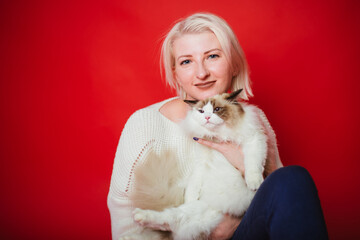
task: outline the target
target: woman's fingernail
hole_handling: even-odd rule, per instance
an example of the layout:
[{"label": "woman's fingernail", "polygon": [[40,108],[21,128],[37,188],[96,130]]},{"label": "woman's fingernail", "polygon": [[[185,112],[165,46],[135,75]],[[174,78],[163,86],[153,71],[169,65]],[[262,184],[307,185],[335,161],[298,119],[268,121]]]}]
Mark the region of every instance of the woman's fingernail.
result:
[{"label": "woman's fingernail", "polygon": [[198,141],[199,139],[200,138],[194,137],[193,136],[193,140]]}]

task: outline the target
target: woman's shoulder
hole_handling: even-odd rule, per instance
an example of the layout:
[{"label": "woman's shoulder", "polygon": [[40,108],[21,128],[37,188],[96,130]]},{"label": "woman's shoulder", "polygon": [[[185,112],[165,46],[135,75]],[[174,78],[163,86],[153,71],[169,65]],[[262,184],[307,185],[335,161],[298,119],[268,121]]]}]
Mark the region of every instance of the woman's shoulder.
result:
[{"label": "woman's shoulder", "polygon": [[262,119],[262,115],[264,115],[264,113],[260,107],[254,104],[245,101],[241,102],[241,105],[246,114],[244,115],[253,120],[256,119]]},{"label": "woman's shoulder", "polygon": [[177,123],[181,121],[185,118],[188,111],[188,106],[182,99],[176,98],[169,101],[162,105],[159,111],[162,115],[171,121]]},{"label": "woman's shoulder", "polygon": [[160,112],[159,110],[167,103],[174,99],[176,99],[176,97],[171,98],[167,99],[166,99],[162,101],[155,103],[143,108],[137,110],[133,113],[131,115],[128,120],[128,122],[132,120],[150,116],[157,116],[161,113]]},{"label": "woman's shoulder", "polygon": [[163,123],[164,117],[160,111],[161,108],[169,102],[177,98],[175,97],[167,99],[166,99],[160,102],[155,103],[146,107],[140,109],[131,114],[126,123],[124,127],[124,129],[129,128],[136,128],[140,129],[147,128],[154,128],[155,126],[159,126],[159,125],[162,121]]},{"label": "woman's shoulder", "polygon": [[254,113],[256,115],[260,118],[263,119],[267,119],[265,114],[263,110],[258,106],[254,104],[247,102],[242,102],[242,106],[245,111]]},{"label": "woman's shoulder", "polygon": [[253,122],[255,120],[260,121],[260,122],[267,131],[272,133],[273,135],[274,133],[274,132],[266,115],[262,109],[258,106],[253,104],[250,104],[246,102],[246,103],[243,104],[243,107],[245,111],[249,117]]},{"label": "woman's shoulder", "polygon": [[173,98],[169,98],[159,102],[152,104],[146,107],[139,110],[137,111],[156,111],[158,112],[163,106],[168,104],[172,102],[173,102],[179,98],[177,97],[171,97]]}]

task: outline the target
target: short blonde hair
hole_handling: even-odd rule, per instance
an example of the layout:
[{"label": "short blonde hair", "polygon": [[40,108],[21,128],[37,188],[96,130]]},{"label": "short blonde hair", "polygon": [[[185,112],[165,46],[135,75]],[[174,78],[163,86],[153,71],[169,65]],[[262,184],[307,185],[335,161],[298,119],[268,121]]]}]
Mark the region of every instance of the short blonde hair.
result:
[{"label": "short blonde hair", "polygon": [[234,33],[225,20],[213,14],[207,13],[196,13],[184,19],[180,19],[167,34],[163,42],[161,52],[161,73],[165,72],[165,78],[170,87],[175,88],[180,98],[185,98],[186,94],[176,81],[174,78],[173,72],[175,65],[175,59],[173,54],[172,45],[176,39],[185,34],[211,32],[215,34],[224,52],[224,54],[230,64],[231,69],[234,74],[231,85],[231,92],[242,88],[243,90],[240,96],[243,100],[248,100],[249,97],[253,96],[246,57]]}]

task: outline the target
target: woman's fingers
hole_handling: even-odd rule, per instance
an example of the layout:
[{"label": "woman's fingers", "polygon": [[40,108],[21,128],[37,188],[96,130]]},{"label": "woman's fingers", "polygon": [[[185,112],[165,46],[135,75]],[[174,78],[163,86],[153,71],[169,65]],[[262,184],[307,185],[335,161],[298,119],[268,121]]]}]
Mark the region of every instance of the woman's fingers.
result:
[{"label": "woman's fingers", "polygon": [[239,225],[241,221],[241,219],[236,217],[230,216],[229,214],[225,214],[223,219],[218,226],[214,229],[209,238],[209,239],[214,240],[219,240],[230,239],[232,235],[233,235]]},{"label": "woman's fingers", "polygon": [[230,142],[219,142],[219,143],[206,140],[197,138],[194,138],[194,140],[203,145],[209,147],[218,151],[223,154],[226,159],[237,169],[243,174],[245,174],[244,173],[243,152],[240,146],[234,143]]},{"label": "woman's fingers", "polygon": [[195,139],[197,139],[196,141],[203,145],[207,146],[216,150],[224,154],[225,156],[227,153],[231,153],[233,151],[241,151],[241,149],[238,145],[231,142],[215,142],[202,139],[198,138]]},{"label": "woman's fingers", "polygon": [[195,139],[194,137],[194,141],[195,140],[199,143],[201,144],[209,147],[219,151],[222,152],[223,149],[222,146],[223,143],[217,143],[210,141],[209,141],[202,139],[197,138]]}]

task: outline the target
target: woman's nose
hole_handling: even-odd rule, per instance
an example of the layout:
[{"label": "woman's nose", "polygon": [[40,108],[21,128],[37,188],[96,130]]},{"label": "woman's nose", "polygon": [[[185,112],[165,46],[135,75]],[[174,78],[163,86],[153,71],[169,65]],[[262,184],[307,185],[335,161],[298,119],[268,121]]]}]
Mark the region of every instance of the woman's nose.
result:
[{"label": "woman's nose", "polygon": [[207,78],[209,74],[209,72],[205,65],[203,64],[205,63],[199,63],[198,65],[197,74],[197,78],[203,80]]}]

